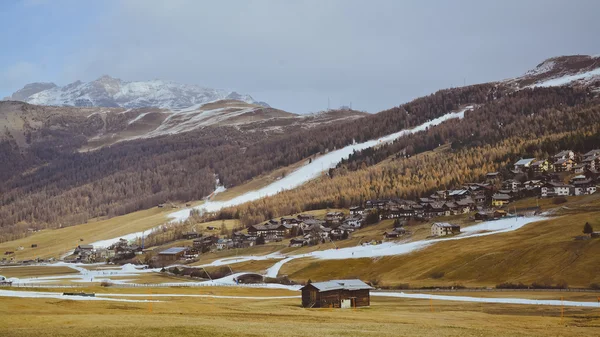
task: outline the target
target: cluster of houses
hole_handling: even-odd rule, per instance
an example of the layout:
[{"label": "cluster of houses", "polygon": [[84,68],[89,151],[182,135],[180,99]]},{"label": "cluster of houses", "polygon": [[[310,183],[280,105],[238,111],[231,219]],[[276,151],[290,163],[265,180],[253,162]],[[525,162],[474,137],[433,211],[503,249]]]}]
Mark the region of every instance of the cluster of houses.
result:
[{"label": "cluster of houses", "polygon": [[78,262],[90,263],[105,262],[109,260],[116,261],[128,259],[132,258],[136,255],[142,254],[143,248],[135,244],[132,244],[125,239],[120,239],[118,242],[107,248],[103,248],[95,247],[90,244],[82,244],[77,246],[73,252],[71,260]]},{"label": "cluster of houses", "polygon": [[[419,218],[428,219],[440,216],[445,216],[468,213],[472,211],[498,208],[518,199],[528,197],[550,197],[594,194],[597,190],[597,185],[600,175],[600,150],[593,150],[577,157],[573,151],[567,150],[558,153],[549,160],[536,160],[535,158],[521,159],[514,164],[514,169],[509,172],[511,179],[503,180],[502,174],[498,172],[491,172],[486,174],[485,181],[477,183],[468,183],[457,189],[436,191],[429,196],[420,198],[416,200],[388,199],[368,200],[361,206],[355,206],[350,208],[351,215],[363,215],[369,212],[377,212],[381,219],[410,218]],[[567,183],[562,182],[561,178],[575,174]]]},{"label": "cluster of houses", "polygon": [[291,238],[290,243],[290,247],[298,247],[317,244],[326,240],[340,240],[347,239],[351,233],[360,228],[363,222],[363,214],[353,214],[346,216],[341,212],[328,212],[325,216],[324,220],[319,220],[315,216],[308,214],[300,214],[295,217],[283,217],[278,220],[272,219],[264,223],[251,226],[248,229],[248,234],[239,234],[244,236],[244,240],[255,241],[259,240],[263,242],[281,241],[286,238]]}]

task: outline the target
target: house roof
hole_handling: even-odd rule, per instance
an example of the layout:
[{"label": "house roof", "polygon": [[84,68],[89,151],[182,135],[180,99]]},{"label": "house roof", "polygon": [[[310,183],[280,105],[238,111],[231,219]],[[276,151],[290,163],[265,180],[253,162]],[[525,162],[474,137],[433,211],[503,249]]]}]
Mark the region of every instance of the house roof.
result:
[{"label": "house roof", "polygon": [[186,248],[184,247],[172,247],[158,253],[161,255],[174,255],[182,252],[186,250]]},{"label": "house roof", "polygon": [[564,150],[554,155],[555,159],[557,157],[569,156],[572,151],[570,150]]},{"label": "house roof", "polygon": [[554,164],[556,164],[554,165],[560,164],[558,165],[566,163],[571,161],[572,160],[568,158],[565,158],[557,160]]},{"label": "house roof", "polygon": [[347,279],[345,280],[334,280],[322,282],[317,282],[309,284],[317,288],[321,292],[335,290],[354,290],[373,289],[372,287],[360,280],[356,279]]},{"label": "house roof", "polygon": [[510,200],[511,198],[512,197],[506,194],[497,193],[492,196],[493,199],[498,200]]},{"label": "house roof", "polygon": [[584,157],[593,156],[600,154],[600,149],[595,149],[593,150],[592,150],[584,154]]},{"label": "house roof", "polygon": [[89,244],[82,244],[84,245],[79,245],[79,248],[82,249],[93,249],[93,245]]},{"label": "house roof", "polygon": [[439,223],[435,223],[431,226],[446,228],[452,228],[461,227],[458,225],[448,223],[444,223],[438,222]]},{"label": "house roof", "polygon": [[468,193],[468,190],[462,189],[460,190],[454,190],[450,191],[449,196],[460,196],[464,195]]},{"label": "house roof", "polygon": [[526,159],[522,159],[516,162],[514,165],[518,165],[519,166],[524,165],[522,166],[528,165],[536,159],[534,158],[524,158]]},{"label": "house roof", "polygon": [[496,176],[500,173],[498,172],[490,172],[485,175],[487,176]]}]

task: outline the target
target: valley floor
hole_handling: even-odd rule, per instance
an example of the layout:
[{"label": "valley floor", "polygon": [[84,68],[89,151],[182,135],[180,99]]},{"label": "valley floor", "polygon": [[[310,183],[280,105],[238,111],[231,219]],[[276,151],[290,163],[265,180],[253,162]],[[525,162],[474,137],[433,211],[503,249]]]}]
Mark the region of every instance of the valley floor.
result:
[{"label": "valley floor", "polygon": [[209,288],[182,289],[172,288],[162,290],[134,289],[108,289],[103,291],[116,292],[133,292],[143,295],[141,299],[160,300],[154,302],[73,301],[64,299],[3,297],[0,309],[0,336],[132,336],[305,336],[309,335],[332,336],[518,336],[593,336],[600,330],[600,308],[588,308],[502,304],[475,303],[373,296],[370,307],[357,309],[301,309],[299,298],[252,299],[199,297],[159,297],[156,292],[225,296],[244,296],[265,297],[298,295],[297,292],[267,289],[248,289],[213,287]]}]

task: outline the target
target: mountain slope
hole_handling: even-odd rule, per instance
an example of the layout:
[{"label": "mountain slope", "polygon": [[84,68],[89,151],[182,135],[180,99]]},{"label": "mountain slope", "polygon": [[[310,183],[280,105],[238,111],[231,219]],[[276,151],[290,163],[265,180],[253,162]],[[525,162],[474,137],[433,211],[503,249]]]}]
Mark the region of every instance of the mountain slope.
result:
[{"label": "mountain slope", "polygon": [[105,75],[93,81],[86,83],[79,81],[60,87],[52,83],[35,83],[29,84],[6,99],[22,101],[38,105],[90,107],[108,107],[141,108],[152,107],[173,110],[184,109],[219,100],[228,99],[236,100],[268,107],[266,103],[256,101],[250,96],[222,90],[159,80],[128,82]]}]

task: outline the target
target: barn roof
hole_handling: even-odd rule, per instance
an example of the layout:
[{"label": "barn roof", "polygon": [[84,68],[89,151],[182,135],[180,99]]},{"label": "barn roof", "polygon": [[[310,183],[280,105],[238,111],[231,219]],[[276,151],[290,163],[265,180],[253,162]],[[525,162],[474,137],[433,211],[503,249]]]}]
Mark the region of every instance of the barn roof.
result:
[{"label": "barn roof", "polygon": [[172,247],[160,252],[159,254],[164,255],[172,255],[177,254],[181,252],[186,250],[186,248],[184,247]]},{"label": "barn roof", "polygon": [[347,280],[334,280],[322,282],[316,282],[310,284],[321,292],[335,290],[356,290],[369,289],[373,289],[372,287],[360,280],[356,279],[349,279]]}]

